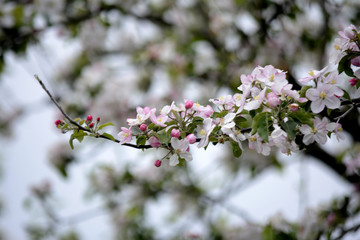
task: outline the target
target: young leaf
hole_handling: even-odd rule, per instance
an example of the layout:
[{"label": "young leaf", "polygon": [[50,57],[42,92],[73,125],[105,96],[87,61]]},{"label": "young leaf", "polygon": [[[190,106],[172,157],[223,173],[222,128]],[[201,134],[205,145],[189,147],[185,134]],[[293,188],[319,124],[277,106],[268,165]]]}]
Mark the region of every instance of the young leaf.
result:
[{"label": "young leaf", "polygon": [[110,122],[103,124],[101,124],[98,128],[98,130],[100,130],[105,127],[110,126],[114,126],[114,124]]},{"label": "young leaf", "polygon": [[280,124],[284,130],[285,130],[288,135],[288,137],[292,140],[294,140],[296,136],[296,128],[298,124],[291,118],[288,118],[289,119],[285,122],[286,121],[282,121]]},{"label": "young leaf", "polygon": [[268,112],[261,112],[254,117],[252,125],[252,134],[258,132],[259,136],[266,142],[268,142],[268,138],[270,133],[269,128],[272,123],[272,121]]},{"label": "young leaf", "polygon": [[115,139],[112,135],[107,133],[103,133],[102,135],[112,140],[113,141],[115,141]]},{"label": "young leaf", "polygon": [[137,137],[136,141],[136,145],[138,146],[143,145],[145,145],[146,141],[147,140],[145,135],[144,135]]},{"label": "young leaf", "polygon": [[230,142],[232,147],[233,155],[237,158],[238,158],[242,155],[242,151],[239,145],[240,144],[232,140]]}]

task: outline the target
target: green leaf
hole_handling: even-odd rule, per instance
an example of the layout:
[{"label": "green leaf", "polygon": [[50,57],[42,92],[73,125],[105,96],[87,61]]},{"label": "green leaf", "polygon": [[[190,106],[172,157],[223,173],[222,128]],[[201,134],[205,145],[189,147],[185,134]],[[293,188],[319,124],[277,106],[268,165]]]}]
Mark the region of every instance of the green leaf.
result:
[{"label": "green leaf", "polygon": [[136,145],[138,146],[143,145],[145,145],[147,139],[145,135],[143,135],[138,137],[137,137],[136,141]]},{"label": "green leaf", "polygon": [[[348,100],[351,100],[351,98],[348,92],[343,89],[342,89],[344,93],[343,97]],[[359,80],[358,83],[360,82]]]},{"label": "green leaf", "polygon": [[103,133],[102,135],[112,140],[113,141],[115,141],[115,139],[112,135],[107,133]]},{"label": "green leaf", "polygon": [[155,125],[156,124],[152,123],[148,125],[147,129],[149,129],[150,130],[154,128]]},{"label": "green leaf", "polygon": [[360,86],[360,79],[357,78],[357,84],[354,86],[358,89]]},{"label": "green leaf", "polygon": [[285,130],[288,135],[288,137],[292,140],[294,140],[296,136],[296,128],[298,124],[298,123],[295,122],[292,118],[288,118],[288,121],[282,121],[280,124],[284,130]]},{"label": "green leaf", "polygon": [[258,132],[259,136],[266,142],[268,142],[268,138],[270,133],[269,129],[270,125],[271,127],[272,121],[270,117],[270,113],[266,112],[261,112],[254,117],[252,127],[252,134]]},{"label": "green leaf", "polygon": [[237,158],[238,158],[242,155],[242,151],[239,145],[240,144],[236,142],[232,140],[230,141],[233,153],[233,155]]},{"label": "green leaf", "polygon": [[73,135],[74,135],[73,133],[70,137],[69,143],[72,150],[73,148],[74,150],[73,141],[75,139]]},{"label": "green leaf", "polygon": [[300,97],[306,97],[306,91],[311,88],[312,88],[312,86],[308,86],[306,85],[302,87],[300,91]]},{"label": "green leaf", "polygon": [[88,135],[85,131],[79,130],[78,131],[74,131],[73,136],[73,138],[77,139],[79,142],[83,142],[82,141],[85,136],[89,136]]},{"label": "green leaf", "polygon": [[114,124],[110,122],[103,124],[98,127],[98,130],[100,130],[105,127],[110,126],[114,126]]},{"label": "green leaf", "polygon": [[297,110],[299,111],[294,111],[289,113],[288,116],[290,118],[292,118],[299,123],[306,124],[312,127],[313,127],[313,114],[302,109]]},{"label": "green leaf", "polygon": [[347,73],[345,74],[351,77],[354,77],[354,73],[351,67],[351,60],[356,57],[360,55],[360,53],[358,52],[350,52],[341,59],[338,65],[338,71],[340,75],[343,72]]},{"label": "green leaf", "polygon": [[78,123],[81,125],[83,125],[85,122],[85,120],[82,120]]}]

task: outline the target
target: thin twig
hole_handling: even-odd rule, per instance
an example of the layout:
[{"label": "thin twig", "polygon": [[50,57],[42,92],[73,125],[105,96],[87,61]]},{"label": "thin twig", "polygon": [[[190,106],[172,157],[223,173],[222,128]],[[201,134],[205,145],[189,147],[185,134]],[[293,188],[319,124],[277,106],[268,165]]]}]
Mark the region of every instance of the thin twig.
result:
[{"label": "thin twig", "polygon": [[[51,100],[56,106],[67,120],[72,124],[76,126],[79,130],[81,130],[91,133],[93,132],[89,129],[85,128],[75,121],[64,111],[60,105],[54,98],[50,92],[42,81],[38,76],[39,75],[34,75],[35,79],[36,79],[47,94]],[[122,144],[122,145],[138,149],[148,149],[153,147],[150,145],[142,145],[136,146],[138,145],[127,143]],[[120,140],[116,139],[114,139],[114,140],[104,135],[100,134],[96,135],[96,137],[102,138],[108,140],[113,141],[117,143],[120,143]]]},{"label": "thin twig", "polygon": [[338,120],[344,117],[353,109],[354,109],[354,105],[351,105],[351,107],[341,115],[337,117],[334,118],[334,120]]},{"label": "thin twig", "polygon": [[360,224],[358,224],[354,226],[346,229],[343,229],[340,234],[340,235],[333,239],[334,240],[339,240],[343,239],[343,237],[347,234],[351,232],[354,232],[360,229]]}]

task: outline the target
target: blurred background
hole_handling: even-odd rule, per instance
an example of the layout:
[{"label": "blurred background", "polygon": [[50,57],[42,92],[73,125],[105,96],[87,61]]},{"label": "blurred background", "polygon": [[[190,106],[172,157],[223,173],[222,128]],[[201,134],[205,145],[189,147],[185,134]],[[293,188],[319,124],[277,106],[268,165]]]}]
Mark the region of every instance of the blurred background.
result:
[{"label": "blurred background", "polygon": [[[288,157],[273,149],[271,156],[265,157],[247,149],[239,159],[234,158],[228,145],[209,146],[208,150],[190,149],[195,159],[184,167],[154,167],[154,161],[165,156],[160,150],[134,150],[102,139],[87,139],[72,150],[68,143],[69,135],[60,133],[53,122],[62,116],[32,75],[38,74],[67,113],[74,118],[91,114],[105,122],[110,121],[116,125],[106,130],[115,136],[128,117],[135,118],[137,106],[163,107],[175,100],[178,104],[188,98],[207,106],[208,99],[235,93],[240,83],[240,74],[250,74],[254,67],[270,64],[287,72],[288,80],[299,90],[300,86],[296,79],[304,77],[310,69],[322,69],[328,62],[337,33],[349,24],[360,25],[360,3],[356,0],[252,0],[177,0],[118,1],[112,0],[0,0],[0,163],[1,167],[0,226],[0,239],[248,239],[358,239],[360,200],[359,196],[360,134],[359,112],[356,108],[342,120],[347,139],[340,143],[334,137],[324,146],[313,145],[307,150]],[[345,85],[352,97],[360,97],[360,92]]]}]

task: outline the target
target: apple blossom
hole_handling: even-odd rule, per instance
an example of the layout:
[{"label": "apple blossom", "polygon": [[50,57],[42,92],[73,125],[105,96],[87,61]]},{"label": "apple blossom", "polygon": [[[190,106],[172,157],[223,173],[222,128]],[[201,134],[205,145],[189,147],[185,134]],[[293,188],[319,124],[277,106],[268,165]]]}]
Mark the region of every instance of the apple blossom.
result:
[{"label": "apple blossom", "polygon": [[329,122],[327,118],[324,117],[321,121],[318,117],[315,117],[314,122],[314,126],[313,128],[308,125],[302,125],[298,128],[303,135],[304,133],[303,141],[305,145],[309,145],[315,141],[321,144],[325,144],[327,140],[327,131],[326,127]]},{"label": "apple blossom", "polygon": [[325,107],[325,106],[330,109],[335,109],[340,107],[340,102],[339,98],[334,94],[338,92],[338,87],[332,85],[319,82],[317,88],[312,88],[308,89],[306,93],[306,97],[312,101],[311,106],[311,108],[312,112],[316,113],[320,113]]},{"label": "apple blossom", "polygon": [[192,156],[188,151],[189,147],[189,143],[187,139],[184,139],[180,140],[176,138],[171,138],[171,145],[174,150],[174,152],[169,161],[170,166],[176,166],[179,162],[179,157],[184,159],[187,161],[192,161]]},{"label": "apple blossom", "polygon": [[159,148],[161,145],[161,141],[159,140],[160,139],[154,136],[153,136],[148,139],[150,140],[148,140],[150,145],[155,148]]},{"label": "apple blossom", "polygon": [[160,167],[162,162],[160,160],[156,160],[154,164],[156,167]]},{"label": "apple blossom", "polygon": [[187,100],[185,104],[185,108],[187,109],[191,109],[193,106],[193,101],[189,100]]},{"label": "apple blossom", "polygon": [[197,129],[198,136],[200,139],[200,141],[198,145],[198,148],[201,148],[207,146],[209,142],[209,137],[211,133],[215,127],[216,126],[212,123],[212,119],[211,118],[207,118],[203,121],[203,125],[202,126],[198,126]]},{"label": "apple blossom", "polygon": [[124,127],[121,127],[121,129],[122,131],[118,133],[119,141],[120,139],[120,144],[128,143],[131,142],[132,138],[131,130],[131,126],[129,129]]}]

